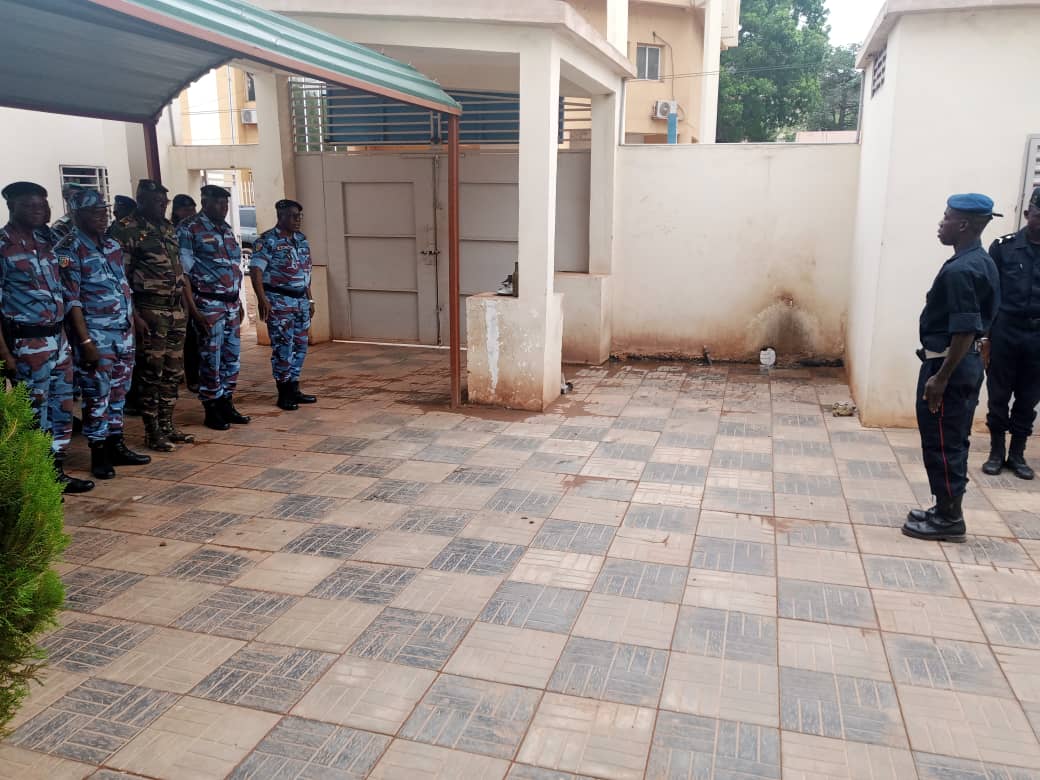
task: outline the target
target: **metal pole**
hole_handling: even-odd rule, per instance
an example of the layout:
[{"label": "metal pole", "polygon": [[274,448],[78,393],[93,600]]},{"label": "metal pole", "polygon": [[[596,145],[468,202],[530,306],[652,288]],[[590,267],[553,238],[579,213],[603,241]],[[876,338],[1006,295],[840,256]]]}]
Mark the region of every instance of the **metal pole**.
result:
[{"label": "metal pole", "polygon": [[456,115],[450,115],[448,121],[448,133],[449,159],[448,182],[449,296],[449,320],[451,367],[451,408],[461,407],[461,341],[460,318],[460,224],[459,220],[460,162],[460,118]]},{"label": "metal pole", "polygon": [[149,121],[143,123],[145,153],[147,165],[148,177],[157,182],[161,183],[161,176],[159,152],[157,133],[157,121]]}]

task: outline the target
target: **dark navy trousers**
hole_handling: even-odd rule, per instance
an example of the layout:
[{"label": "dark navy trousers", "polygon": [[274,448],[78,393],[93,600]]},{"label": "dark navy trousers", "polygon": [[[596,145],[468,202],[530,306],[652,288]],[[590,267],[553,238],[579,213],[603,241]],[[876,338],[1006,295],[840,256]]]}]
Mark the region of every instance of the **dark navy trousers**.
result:
[{"label": "dark navy trousers", "polygon": [[923,399],[925,384],[942,367],[943,359],[926,360],[922,365],[919,376],[916,409],[924,462],[927,472],[932,493],[938,499],[957,497],[965,493],[968,481],[968,462],[971,428],[984,376],[981,354],[971,352],[963,359],[956,369],[947,386],[939,412],[933,414]]},{"label": "dark navy trousers", "polygon": [[991,351],[990,364],[987,374],[988,406],[987,425],[992,432],[999,434],[1011,433],[1013,437],[1026,437],[1031,435],[1036,414],[1036,407],[1040,400],[1040,323],[1033,325],[1014,318],[999,315],[991,330]]}]

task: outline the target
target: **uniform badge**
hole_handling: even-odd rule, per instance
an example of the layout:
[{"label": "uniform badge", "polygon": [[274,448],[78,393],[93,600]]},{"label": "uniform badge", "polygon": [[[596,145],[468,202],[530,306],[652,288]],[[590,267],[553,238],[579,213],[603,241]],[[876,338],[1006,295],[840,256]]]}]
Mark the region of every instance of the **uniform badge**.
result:
[{"label": "uniform badge", "polygon": [[62,268],[68,268],[71,264],[71,259],[67,256],[63,255],[59,257],[59,266]]}]

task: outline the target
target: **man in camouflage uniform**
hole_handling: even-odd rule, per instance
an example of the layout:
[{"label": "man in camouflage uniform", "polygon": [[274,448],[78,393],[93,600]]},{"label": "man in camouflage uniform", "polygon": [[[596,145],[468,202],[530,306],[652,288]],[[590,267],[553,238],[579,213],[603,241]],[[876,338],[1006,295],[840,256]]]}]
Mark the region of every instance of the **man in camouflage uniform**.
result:
[{"label": "man in camouflage uniform", "polygon": [[[123,437],[123,407],[134,363],[134,339],[132,294],[125,275],[123,252],[118,242],[106,235],[108,227],[108,206],[98,191],[84,188],[72,194],[69,203],[75,227],[55,248],[67,297],[68,317],[79,346],[73,349],[76,375],[83,399],[83,430],[91,451],[91,472],[96,479],[112,479],[115,475],[114,466],[148,464],[151,459],[128,450]],[[85,349],[88,344],[96,349],[88,356]]]},{"label": "man in camouflage uniform", "polygon": [[251,419],[235,409],[233,401],[240,365],[240,327],[242,319],[240,296],[242,276],[240,248],[231,226],[226,222],[230,193],[221,187],[209,185],[202,188],[202,212],[181,225],[178,231],[182,264],[189,281],[190,291],[186,299],[199,342],[200,361],[199,396],[205,408],[205,425],[215,430],[227,430],[231,424],[246,424]]},{"label": "man in camouflage uniform", "polygon": [[[190,392],[197,394],[199,386],[199,363],[198,346],[195,328],[190,326],[187,329],[184,350],[184,369],[185,385]],[[194,218],[197,214],[197,204],[189,195],[181,193],[174,196],[171,211],[171,220],[176,228],[182,223]]]},{"label": "man in camouflage uniform", "polygon": [[168,200],[166,188],[152,180],[142,179],[137,190],[138,211],[113,227],[111,233],[122,245],[127,261],[127,277],[133,293],[137,342],[137,359],[141,366],[140,408],[145,426],[147,446],[158,451],[173,451],[176,443],[193,443],[194,437],[177,429],[173,421],[174,408],[183,374],[182,358],[187,318],[184,293],[185,283],[176,233],[173,226],[165,217]]},{"label": "man in camouflage uniform", "polygon": [[66,209],[66,213],[53,222],[50,226],[51,240],[53,244],[55,244],[69,234],[73,228],[72,214],[69,205],[70,199],[75,192],[83,188],[80,184],[68,183],[62,187],[62,196]]},{"label": "man in camouflage uniform", "polygon": [[[0,353],[4,376],[14,383],[23,383],[27,386],[34,411],[41,429],[53,436],[51,447],[57,474],[67,493],[83,493],[92,489],[95,483],[65,475],[63,466],[72,428],[72,358],[64,327],[66,296],[60,277],[59,267],[46,227],[48,214],[47,193],[39,184],[17,181],[0,191],[10,210],[10,221],[0,232]],[[87,359],[99,358],[93,344],[85,344],[82,348]]]},{"label": "man in camouflage uniform", "polygon": [[299,404],[315,403],[317,398],[299,391],[299,380],[309,343],[309,330],[315,304],[310,294],[311,268],[310,248],[306,237],[301,231],[302,205],[289,199],[276,202],[277,226],[263,233],[257,241],[250,262],[250,278],[257,297],[259,318],[267,324],[272,348],[272,369],[278,392],[277,407],[286,410],[297,410]]}]

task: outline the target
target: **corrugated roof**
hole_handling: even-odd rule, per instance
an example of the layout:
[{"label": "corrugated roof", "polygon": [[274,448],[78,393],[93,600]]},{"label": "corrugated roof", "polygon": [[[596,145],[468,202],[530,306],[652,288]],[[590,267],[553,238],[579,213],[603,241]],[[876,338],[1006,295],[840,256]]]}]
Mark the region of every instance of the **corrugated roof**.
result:
[{"label": "corrugated roof", "polygon": [[458,114],[461,107],[438,86],[412,67],[279,14],[263,10],[240,0],[0,0],[0,16],[6,28],[3,77],[0,81],[0,105],[143,122],[154,119],[174,96],[202,74],[232,59],[244,59],[446,113]]}]

